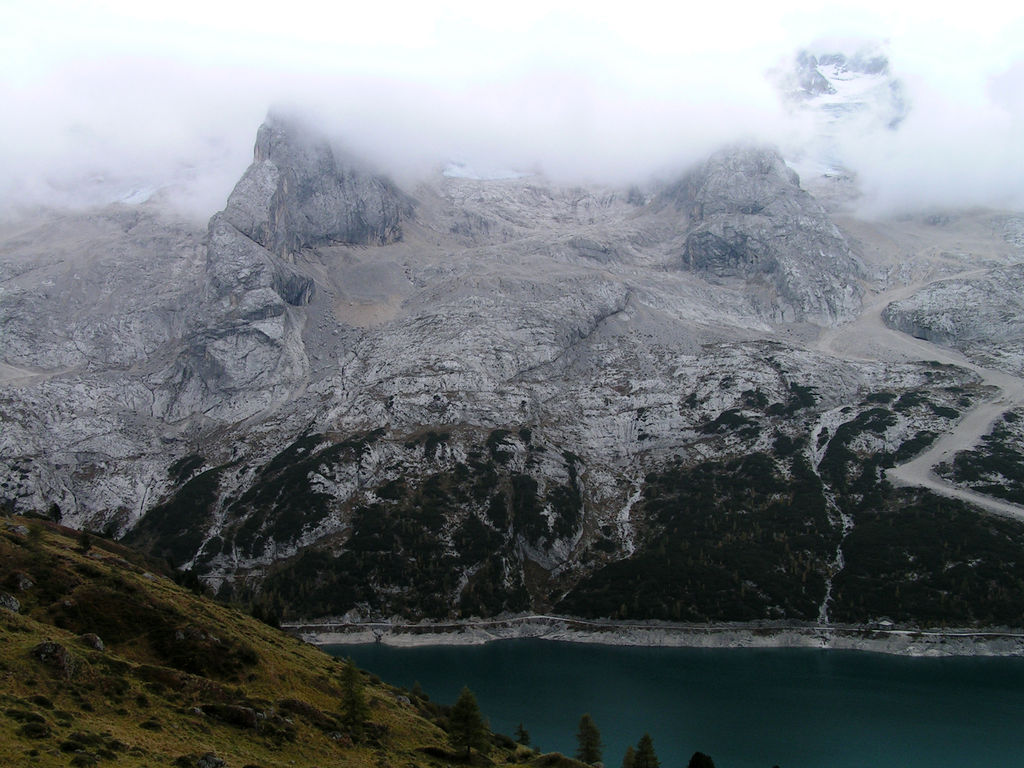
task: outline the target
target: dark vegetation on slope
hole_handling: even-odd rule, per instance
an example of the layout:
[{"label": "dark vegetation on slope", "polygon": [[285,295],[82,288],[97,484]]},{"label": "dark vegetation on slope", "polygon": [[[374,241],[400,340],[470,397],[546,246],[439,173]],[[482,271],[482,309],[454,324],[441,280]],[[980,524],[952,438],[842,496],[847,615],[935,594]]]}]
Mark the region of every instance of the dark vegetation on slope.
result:
[{"label": "dark vegetation on slope", "polygon": [[[187,562],[203,544],[205,531],[212,519],[214,508],[217,501],[220,476],[226,467],[216,467],[194,476],[181,484],[181,488],[172,498],[150,510],[123,539],[127,544],[145,550],[174,564]],[[175,462],[168,473],[180,480],[202,465],[202,457],[190,457],[191,463]]]},{"label": "dark vegetation on slope", "polygon": [[[943,413],[919,393],[909,392],[898,398],[882,392],[865,400],[865,410],[854,412],[827,438],[817,475],[810,470],[798,440],[776,439],[774,457],[762,454],[688,467],[681,465],[647,476],[643,504],[652,525],[647,544],[632,557],[610,564],[582,581],[558,605],[560,611],[592,617],[704,621],[735,621],[782,618],[814,621],[825,594],[825,580],[841,540],[844,564],[835,575],[828,613],[833,621],[864,624],[886,617],[902,623],[941,626],[1024,626],[1024,527],[1018,522],[988,515],[921,489],[893,489],[884,478],[884,470],[926,448],[936,435],[920,432],[892,452],[856,450],[858,437],[885,434],[901,409],[925,405],[944,418],[955,418],[955,413]],[[852,529],[842,537],[840,512],[846,514]],[[834,508],[825,503],[824,490],[831,490]],[[788,466],[777,456],[790,455]]]},{"label": "dark vegetation on slope", "polygon": [[[563,484],[548,481],[545,488],[531,473],[513,468],[510,460],[514,450],[524,453],[527,470],[546,449],[533,443],[527,429],[517,434],[504,430],[493,430],[482,445],[448,470],[417,478],[399,478],[375,489],[372,501],[357,503],[351,509],[352,531],[342,549],[312,548],[273,566],[260,589],[261,599],[285,606],[286,617],[339,614],[357,606],[367,611],[416,617],[449,615],[451,598],[464,576],[467,580],[458,597],[458,614],[465,616],[527,610],[544,596],[545,584],[529,584],[520,544],[521,540],[535,546],[554,539],[571,537],[582,522],[582,503],[576,467],[578,459],[567,452],[560,459],[569,482]],[[428,455],[448,439],[445,433],[430,432],[416,441]],[[546,507],[555,511],[550,519],[542,513]]]},{"label": "dark vegetation on slope", "polygon": [[[1014,595],[1021,593],[1017,563],[1024,563],[1024,529],[1014,522],[995,520],[921,491],[895,491],[884,479],[886,469],[925,450],[974,395],[960,386],[942,386],[943,370],[926,368],[925,378],[935,377],[936,388],[870,392],[817,432],[814,446],[807,433],[819,417],[817,396],[812,387],[789,383],[781,400],[753,389],[742,392],[739,404],[692,428],[704,440],[715,441],[730,457],[693,464],[680,458],[649,471],[633,514],[637,550],[627,558],[617,526],[596,524],[584,496],[582,459],[534,436],[530,428],[452,431],[435,429],[399,438],[379,430],[355,435],[305,434],[260,467],[226,465],[206,469],[202,457],[185,456],[170,469],[179,491],[145,517],[128,538],[177,563],[202,543],[206,521],[219,510],[229,521],[200,551],[193,575],[202,576],[224,551],[279,558],[258,578],[223,582],[219,594],[268,618],[297,619],[343,615],[457,618],[536,610],[599,618],[693,621],[817,620],[832,578],[828,615],[834,620],[866,624],[884,616],[912,624],[1024,624]],[[381,461],[409,469],[388,482],[364,485],[343,503],[324,490],[332,484],[354,484]],[[281,558],[329,515],[346,522],[345,528]],[[543,557],[555,541],[572,542],[571,567],[553,574]],[[231,498],[217,478],[243,479],[243,490]],[[906,418],[936,425],[907,435]],[[686,407],[700,407],[695,394]]]},{"label": "dark vegetation on slope", "polygon": [[825,592],[824,574],[839,537],[829,518],[820,482],[808,466],[802,453],[796,453],[787,464],[761,453],[723,462],[709,462],[690,468],[678,467],[647,475],[642,508],[653,530],[650,543],[640,553],[610,565],[578,584],[558,606],[560,612],[596,617],[656,619],[681,621],[746,620],[773,618],[814,619]]},{"label": "dark vegetation on slope", "polygon": [[847,565],[834,579],[832,618],[839,622],[864,623],[885,617],[901,623],[941,626],[1020,626],[1024,625],[1024,528],[1019,522],[980,513],[961,503],[927,492],[885,490],[882,507],[862,509],[854,513],[855,526],[842,545]]},{"label": "dark vegetation on slope", "polygon": [[[184,768],[348,765],[356,768],[389,765],[436,768],[466,761],[449,736],[451,708],[430,701],[426,695],[393,688],[362,672],[350,679],[343,663],[236,610],[191,593],[160,572],[159,564],[121,545],[34,519],[0,516],[0,764],[34,766],[174,766]],[[471,762],[476,766],[517,762],[546,766],[545,758],[503,736],[485,731]],[[355,689],[361,690],[365,707],[350,707]],[[558,756],[568,768],[580,765]]]},{"label": "dark vegetation on slope", "polygon": [[998,497],[1017,504],[1024,504],[1024,422],[1020,411],[1008,411],[993,427],[991,432],[983,437],[981,443],[974,449],[957,453],[951,465],[945,464],[937,468],[937,472],[947,479],[982,493]]},{"label": "dark vegetation on slope", "polygon": [[[235,552],[252,558],[289,549],[330,515],[344,516],[352,526],[342,543],[331,536],[291,557],[279,557],[258,589],[227,584],[221,597],[243,603],[257,602],[267,614],[294,617],[343,613],[357,606],[370,612],[414,616],[446,616],[452,609],[452,595],[457,595],[456,613],[466,616],[525,610],[546,598],[548,586],[541,570],[525,563],[521,544],[542,549],[555,540],[573,537],[583,522],[583,502],[578,474],[579,458],[568,452],[559,453],[533,440],[529,428],[512,431],[498,429],[478,434],[464,461],[438,463],[439,472],[399,477],[341,504],[321,489],[323,482],[349,482],[358,475],[361,461],[382,437],[384,429],[345,437],[313,433],[300,437],[259,468],[225,464],[201,472],[203,457],[188,456],[171,465],[170,476],[181,483],[173,495],[146,515],[124,540],[178,566],[197,555],[193,571],[201,576],[222,552]],[[418,459],[432,459],[452,440],[449,431],[430,431],[407,438],[403,449]],[[221,479],[228,472],[245,474],[248,483],[238,498],[223,498]],[[220,510],[227,522],[217,535],[207,539],[208,526]],[[543,476],[541,462],[558,469],[561,480]]]}]

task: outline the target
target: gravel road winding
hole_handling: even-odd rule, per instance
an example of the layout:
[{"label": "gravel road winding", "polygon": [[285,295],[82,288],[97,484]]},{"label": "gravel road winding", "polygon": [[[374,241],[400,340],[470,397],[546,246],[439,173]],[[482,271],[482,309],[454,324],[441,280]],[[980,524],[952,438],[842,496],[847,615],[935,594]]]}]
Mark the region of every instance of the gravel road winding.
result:
[{"label": "gravel road winding", "polygon": [[[885,291],[875,298],[855,322],[824,332],[816,343],[819,350],[843,359],[886,362],[926,360],[955,365],[972,371],[995,390],[993,396],[978,403],[963,415],[950,432],[942,436],[926,451],[910,461],[888,470],[888,477],[894,484],[924,487],[948,497],[960,499],[994,513],[1024,520],[1024,507],[956,486],[935,474],[934,467],[942,462],[951,460],[956,453],[973,448],[1006,410],[1024,405],[1024,380],[1003,372],[978,366],[961,353],[889,328],[882,320],[882,311],[892,302],[910,296],[936,280],[929,280]],[[979,274],[985,270],[974,270],[938,279],[963,279]]]}]

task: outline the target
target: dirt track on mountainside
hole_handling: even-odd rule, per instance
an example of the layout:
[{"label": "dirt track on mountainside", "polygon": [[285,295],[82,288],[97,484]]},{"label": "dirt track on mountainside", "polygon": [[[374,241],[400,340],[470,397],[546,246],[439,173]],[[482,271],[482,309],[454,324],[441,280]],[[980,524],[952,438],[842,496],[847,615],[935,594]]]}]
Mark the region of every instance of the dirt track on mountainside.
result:
[{"label": "dirt track on mountainside", "polygon": [[951,460],[957,452],[972,449],[1005,411],[1024,405],[1024,380],[1003,372],[978,366],[959,352],[890,328],[882,320],[882,312],[892,302],[910,296],[930,284],[939,280],[962,279],[981,274],[986,270],[971,270],[888,290],[876,295],[855,322],[825,331],[819,338],[816,346],[821,351],[840,358],[851,360],[888,362],[926,360],[959,366],[977,374],[987,386],[995,387],[995,394],[967,411],[948,433],[939,438],[929,449],[910,461],[890,469],[887,476],[894,484],[925,487],[937,493],[962,500],[997,514],[1024,519],[1024,507],[955,486],[934,473],[934,466]]}]

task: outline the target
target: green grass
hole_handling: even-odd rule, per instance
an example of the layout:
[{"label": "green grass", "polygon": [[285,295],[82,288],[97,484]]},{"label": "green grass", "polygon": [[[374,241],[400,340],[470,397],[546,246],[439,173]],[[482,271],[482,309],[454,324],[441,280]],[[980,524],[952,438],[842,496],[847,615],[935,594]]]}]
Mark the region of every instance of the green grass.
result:
[{"label": "green grass", "polygon": [[[446,708],[383,684],[362,672],[371,715],[359,738],[342,726],[342,662],[235,609],[191,593],[160,572],[155,562],[115,543],[92,537],[88,550],[77,533],[43,521],[0,517],[0,589],[16,596],[22,607],[18,613],[0,609],[0,766],[189,766],[211,751],[233,768],[301,766],[443,766],[453,762],[444,729]],[[507,737],[492,737],[488,760],[499,763],[529,759],[507,745]],[[104,642],[101,651],[81,635],[94,632]],[[29,526],[29,536],[11,529],[12,524]]]}]

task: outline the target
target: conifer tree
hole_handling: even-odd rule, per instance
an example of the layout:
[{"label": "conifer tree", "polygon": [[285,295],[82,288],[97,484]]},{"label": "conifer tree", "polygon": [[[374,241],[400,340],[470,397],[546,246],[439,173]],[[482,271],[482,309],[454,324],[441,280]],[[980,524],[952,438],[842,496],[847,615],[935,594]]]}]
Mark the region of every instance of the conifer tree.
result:
[{"label": "conifer tree", "polygon": [[649,734],[645,733],[639,741],[636,750],[634,761],[634,768],[660,768],[660,764],[653,747],[653,743]]},{"label": "conifer tree", "polygon": [[470,757],[473,746],[483,751],[485,744],[486,728],[478,704],[474,695],[467,687],[463,687],[458,699],[452,708],[449,717],[450,725],[449,740],[452,745],[459,748],[465,747],[467,761]]},{"label": "conifer tree", "polygon": [[635,757],[636,753],[632,745],[626,747],[627,748],[623,758],[621,768],[635,768]]},{"label": "conifer tree", "polygon": [[526,746],[529,746],[530,740],[529,732],[524,728],[522,723],[519,723],[516,730],[516,743]]},{"label": "conifer tree", "polygon": [[602,760],[603,747],[599,730],[589,714],[584,714],[579,721],[577,737],[578,747],[576,756],[579,761],[590,764],[598,763]]},{"label": "conifer tree", "polygon": [[343,697],[342,706],[343,722],[353,737],[357,739],[362,735],[364,722],[369,718],[369,708],[366,701],[363,681],[360,673],[353,660],[350,658],[345,661],[342,680],[342,687]]}]

